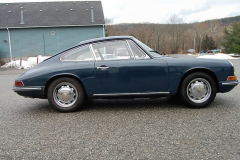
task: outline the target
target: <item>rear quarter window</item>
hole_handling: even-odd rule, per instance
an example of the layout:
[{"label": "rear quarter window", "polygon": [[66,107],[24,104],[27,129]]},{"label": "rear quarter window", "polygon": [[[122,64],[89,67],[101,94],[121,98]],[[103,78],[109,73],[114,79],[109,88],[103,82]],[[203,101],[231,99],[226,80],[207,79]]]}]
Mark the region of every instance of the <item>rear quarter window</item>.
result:
[{"label": "rear quarter window", "polygon": [[61,57],[61,60],[66,61],[90,61],[94,60],[94,57],[88,45],[84,46],[83,46],[76,48],[75,48],[69,51]]}]

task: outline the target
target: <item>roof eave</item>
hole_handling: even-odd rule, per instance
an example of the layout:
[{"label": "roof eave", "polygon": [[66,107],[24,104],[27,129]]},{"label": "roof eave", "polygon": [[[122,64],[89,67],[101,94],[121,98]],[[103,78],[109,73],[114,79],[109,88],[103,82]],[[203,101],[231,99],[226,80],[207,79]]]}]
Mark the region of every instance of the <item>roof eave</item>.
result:
[{"label": "roof eave", "polygon": [[7,29],[7,28],[11,29],[12,28],[12,29],[27,28],[47,28],[62,27],[76,27],[80,26],[78,27],[93,26],[101,26],[106,24],[92,24],[90,25],[60,25],[46,26],[30,26],[18,27],[0,27],[0,29]]}]

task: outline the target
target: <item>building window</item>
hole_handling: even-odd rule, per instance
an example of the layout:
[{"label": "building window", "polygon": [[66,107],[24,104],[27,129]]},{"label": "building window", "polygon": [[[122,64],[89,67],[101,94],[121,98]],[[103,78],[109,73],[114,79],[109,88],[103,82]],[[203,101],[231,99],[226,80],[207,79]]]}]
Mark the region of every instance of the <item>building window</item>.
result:
[{"label": "building window", "polygon": [[55,31],[51,31],[51,35],[55,35]]}]

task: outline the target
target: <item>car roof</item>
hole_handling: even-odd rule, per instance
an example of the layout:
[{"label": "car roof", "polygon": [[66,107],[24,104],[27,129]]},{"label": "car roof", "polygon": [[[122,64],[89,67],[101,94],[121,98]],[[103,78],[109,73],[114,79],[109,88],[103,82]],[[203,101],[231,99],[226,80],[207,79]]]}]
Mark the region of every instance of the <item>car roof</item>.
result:
[{"label": "car roof", "polygon": [[111,36],[109,37],[104,37],[91,39],[83,41],[80,42],[79,45],[83,44],[90,43],[98,42],[108,40],[112,40],[127,39],[132,39],[135,37],[131,36]]}]

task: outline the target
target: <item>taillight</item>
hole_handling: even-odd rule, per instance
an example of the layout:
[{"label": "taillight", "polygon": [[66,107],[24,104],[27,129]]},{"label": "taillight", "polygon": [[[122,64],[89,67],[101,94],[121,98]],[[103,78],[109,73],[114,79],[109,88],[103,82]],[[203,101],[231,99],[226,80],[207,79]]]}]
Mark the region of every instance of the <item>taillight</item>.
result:
[{"label": "taillight", "polygon": [[15,81],[15,86],[24,86],[23,82],[21,81]]}]

